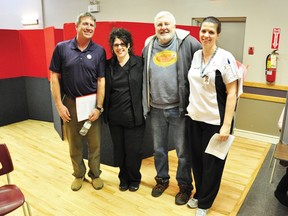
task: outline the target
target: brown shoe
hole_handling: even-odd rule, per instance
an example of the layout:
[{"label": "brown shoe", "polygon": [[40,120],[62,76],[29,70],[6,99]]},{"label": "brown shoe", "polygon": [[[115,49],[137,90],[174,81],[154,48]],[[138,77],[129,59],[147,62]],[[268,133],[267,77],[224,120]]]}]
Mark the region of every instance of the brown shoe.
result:
[{"label": "brown shoe", "polygon": [[80,178],[75,178],[71,185],[71,189],[74,191],[78,191],[82,186],[82,185],[84,178],[84,177]]},{"label": "brown shoe", "polygon": [[190,198],[193,188],[192,186],[186,185],[180,185],[179,188],[180,189],[176,196],[175,197],[175,204],[179,205],[183,205],[187,203]]},{"label": "brown shoe", "polygon": [[104,185],[103,182],[99,176],[98,178],[94,178],[92,181],[92,186],[97,190],[98,190],[102,189]]},{"label": "brown shoe", "polygon": [[151,196],[152,195],[154,197],[158,197],[162,195],[163,192],[167,189],[169,185],[169,181],[168,179],[166,180],[160,179],[162,178],[155,177],[155,179],[157,183],[152,190]]}]

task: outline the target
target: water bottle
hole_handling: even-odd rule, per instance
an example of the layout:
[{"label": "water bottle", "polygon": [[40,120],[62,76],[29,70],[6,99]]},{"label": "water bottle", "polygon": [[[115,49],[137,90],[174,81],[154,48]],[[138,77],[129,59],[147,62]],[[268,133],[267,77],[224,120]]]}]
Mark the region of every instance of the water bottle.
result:
[{"label": "water bottle", "polygon": [[85,121],[85,122],[82,127],[80,131],[78,132],[83,136],[85,136],[90,128],[92,123],[90,120],[89,120]]}]

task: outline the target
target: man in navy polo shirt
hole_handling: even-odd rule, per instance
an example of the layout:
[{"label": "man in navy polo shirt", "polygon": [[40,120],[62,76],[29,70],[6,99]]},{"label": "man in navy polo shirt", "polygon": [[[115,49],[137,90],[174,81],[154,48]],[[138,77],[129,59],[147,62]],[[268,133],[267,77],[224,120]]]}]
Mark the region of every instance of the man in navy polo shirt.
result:
[{"label": "man in navy polo shirt", "polygon": [[[105,82],[105,66],[106,54],[104,49],[100,46],[92,41],[96,25],[96,20],[92,13],[82,13],[78,16],[75,24],[77,34],[74,39],[58,43],[54,51],[50,65],[51,76],[50,77],[51,90],[56,106],[58,112],[64,123],[64,128],[68,139],[70,155],[73,167],[73,175],[75,178],[70,188],[74,191],[79,190],[82,186],[83,180],[85,179],[86,167],[83,160],[83,148],[82,137],[79,132],[85,121],[78,122],[77,118],[75,98],[96,93],[96,107],[90,111],[89,119],[92,123],[91,127],[86,135],[88,146],[88,162],[89,170],[88,175],[92,180],[93,187],[97,190],[103,188],[103,183],[100,177],[101,172],[100,167],[100,139],[101,125],[100,116],[103,111],[103,106]],[[63,91],[63,97],[60,95]]]}]

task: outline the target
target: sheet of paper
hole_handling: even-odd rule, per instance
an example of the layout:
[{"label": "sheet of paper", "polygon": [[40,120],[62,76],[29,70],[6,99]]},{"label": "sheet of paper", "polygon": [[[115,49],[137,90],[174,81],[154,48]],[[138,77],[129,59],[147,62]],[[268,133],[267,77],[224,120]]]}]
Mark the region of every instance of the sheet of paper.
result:
[{"label": "sheet of paper", "polygon": [[96,94],[92,94],[88,95],[79,97],[76,98],[76,109],[78,122],[81,121],[88,119],[89,115],[94,108],[96,107]]},{"label": "sheet of paper", "polygon": [[205,152],[206,153],[213,155],[223,160],[224,160],[234,140],[235,136],[231,135],[229,135],[228,139],[225,141],[220,141],[218,137],[219,137],[219,134],[217,133],[215,134],[214,134],[210,140],[206,149]]}]

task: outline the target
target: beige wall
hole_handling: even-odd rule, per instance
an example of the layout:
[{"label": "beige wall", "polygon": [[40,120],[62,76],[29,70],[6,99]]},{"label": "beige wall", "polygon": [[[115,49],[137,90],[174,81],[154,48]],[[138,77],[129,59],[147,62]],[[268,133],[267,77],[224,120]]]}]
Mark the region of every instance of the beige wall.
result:
[{"label": "beige wall", "polygon": [[268,134],[274,136],[278,136],[280,135],[277,124],[282,110],[285,105],[280,103],[275,103],[249,99],[241,98],[239,104],[237,111],[236,120],[236,128],[238,129],[252,131],[257,133]]}]

